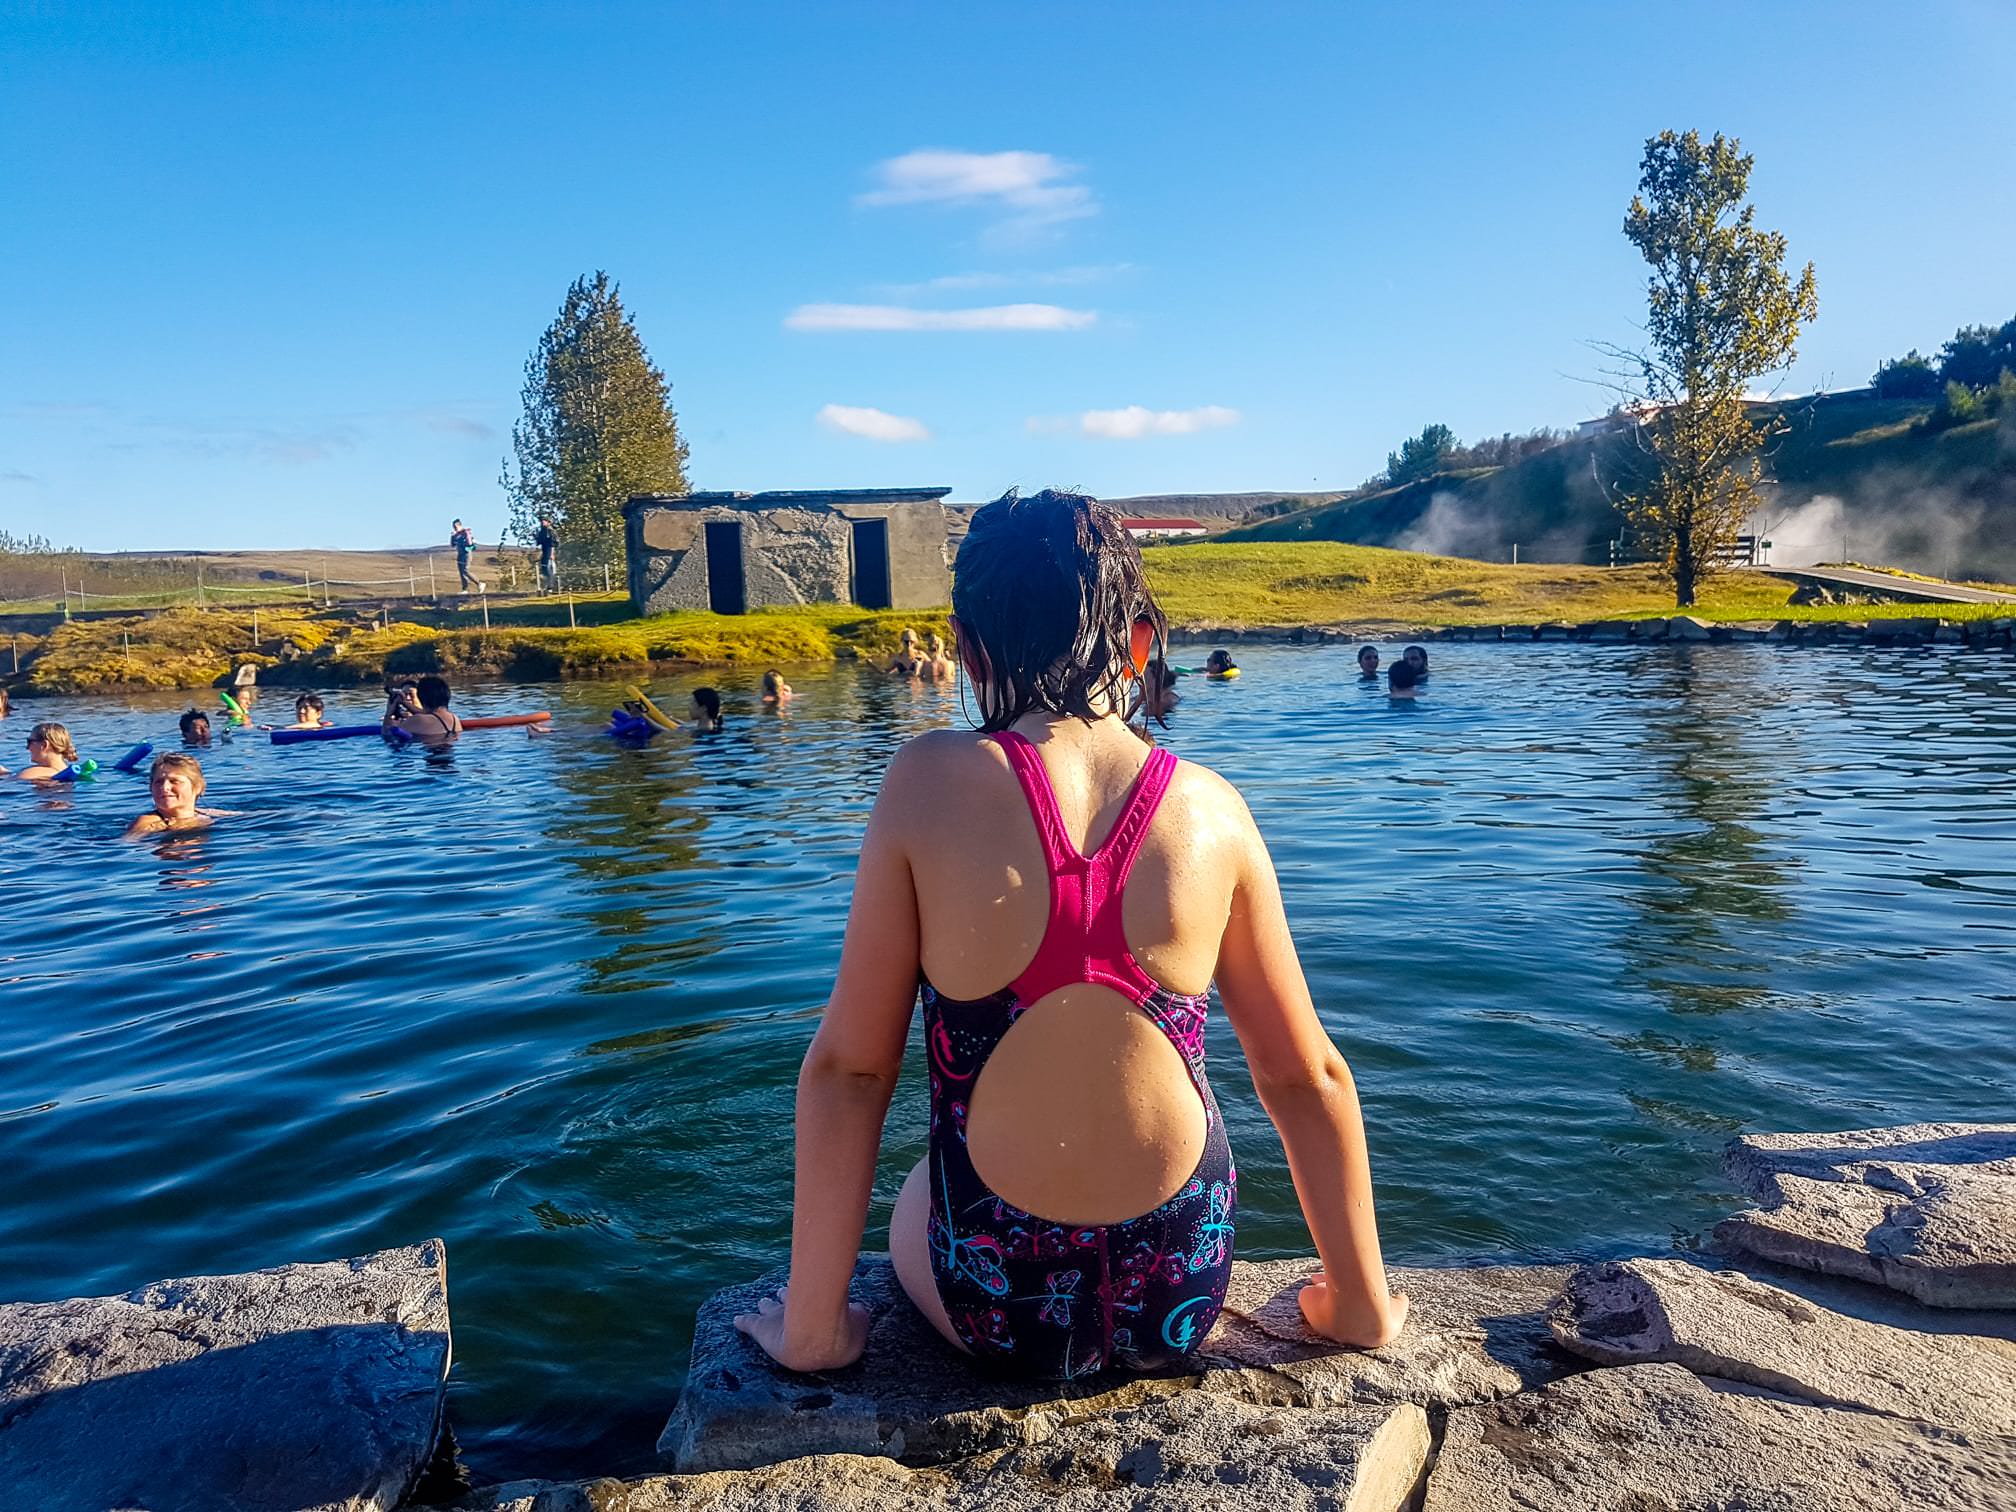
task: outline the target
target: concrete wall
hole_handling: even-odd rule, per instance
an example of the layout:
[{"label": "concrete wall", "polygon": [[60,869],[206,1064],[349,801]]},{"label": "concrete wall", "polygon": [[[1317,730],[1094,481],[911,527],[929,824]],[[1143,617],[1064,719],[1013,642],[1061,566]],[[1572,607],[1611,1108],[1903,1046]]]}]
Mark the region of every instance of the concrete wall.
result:
[{"label": "concrete wall", "polygon": [[732,521],[741,524],[746,608],[849,602],[852,588],[852,520],[880,518],[888,522],[892,608],[931,608],[949,602],[949,575],[946,565],[946,513],[936,501],[892,504],[848,503],[840,507],[743,508],[728,504],[687,507],[642,507],[628,514],[626,539],[631,597],[640,614],[710,607],[704,526],[711,521]]}]

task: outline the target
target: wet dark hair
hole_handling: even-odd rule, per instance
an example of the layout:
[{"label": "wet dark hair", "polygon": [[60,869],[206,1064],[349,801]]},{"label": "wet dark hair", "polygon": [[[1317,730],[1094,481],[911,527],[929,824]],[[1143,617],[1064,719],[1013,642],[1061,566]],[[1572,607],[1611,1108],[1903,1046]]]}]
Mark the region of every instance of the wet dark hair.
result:
[{"label": "wet dark hair", "polygon": [[694,701],[713,719],[720,719],[721,701],[719,692],[711,687],[702,687],[695,690],[692,696]]},{"label": "wet dark hair", "polygon": [[1151,658],[1166,651],[1167,624],[1147,584],[1138,547],[1114,511],[1085,495],[1049,488],[1026,498],[1013,489],[975,513],[955,564],[953,603],[961,644],[979,653],[982,731],[1002,731],[1035,709],[1090,721],[1101,717],[1101,701],[1131,717],[1140,702],[1126,692],[1135,675],[1131,660],[1133,625],[1146,620],[1153,632]]},{"label": "wet dark hair", "polygon": [[1413,689],[1418,683],[1418,675],[1416,668],[1403,657],[1391,663],[1388,673],[1389,687],[1395,690]]},{"label": "wet dark hair", "polygon": [[448,707],[451,696],[451,689],[446,679],[437,674],[430,674],[419,677],[413,685],[422,709],[432,711]]},{"label": "wet dark hair", "polygon": [[190,736],[196,722],[200,721],[207,726],[210,718],[205,710],[192,708],[180,716],[178,723],[181,734],[186,738]]},{"label": "wet dark hair", "polygon": [[1207,669],[1224,670],[1228,671],[1236,668],[1236,664],[1228,652],[1221,648],[1211,652],[1206,661]]},{"label": "wet dark hair", "polygon": [[307,709],[319,714],[323,712],[325,708],[324,700],[318,695],[310,693],[298,696],[295,701],[297,712],[303,709]]},{"label": "wet dark hair", "polygon": [[1428,658],[1425,648],[1417,644],[1406,647],[1402,654],[1403,658],[1412,659],[1418,658],[1420,671],[1426,669]]},{"label": "wet dark hair", "polygon": [[1379,656],[1378,648],[1369,644],[1361,646],[1356,654],[1358,661],[1362,664],[1368,653],[1376,661]]}]

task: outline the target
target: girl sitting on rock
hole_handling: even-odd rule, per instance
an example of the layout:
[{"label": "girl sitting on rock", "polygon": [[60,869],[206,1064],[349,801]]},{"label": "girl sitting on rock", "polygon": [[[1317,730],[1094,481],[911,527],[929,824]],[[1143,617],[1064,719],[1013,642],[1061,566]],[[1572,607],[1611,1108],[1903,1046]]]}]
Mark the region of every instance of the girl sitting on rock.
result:
[{"label": "girl sitting on rock", "polygon": [[979,709],[979,730],[928,732],[896,753],[867,827],[836,984],[798,1079],[791,1284],[736,1322],[784,1367],[805,1372],[846,1366],[864,1351],[869,1317],[847,1298],[872,1194],[878,1145],[914,1008],[921,1000],[929,1072],[930,1144],[896,1200],[889,1243],[897,1276],[916,1308],[954,1347],[998,1368],[1042,1379],[1156,1369],[1192,1353],[1210,1331],[1224,1300],[1234,1249],[1237,1174],[1203,1064],[1207,993],[1214,982],[1278,1133],[1324,1267],[1299,1294],[1310,1327],[1345,1344],[1376,1348],[1398,1334],[1407,1305],[1387,1292],[1360,1111],[1350,1071],[1315,1016],[1266,847],[1238,793],[1218,775],[1154,747],[1124,720],[1167,633],[1134,545],[1114,513],[1084,497],[1047,491],[1027,500],[1012,493],[978,511],[958,557],[953,630]]}]

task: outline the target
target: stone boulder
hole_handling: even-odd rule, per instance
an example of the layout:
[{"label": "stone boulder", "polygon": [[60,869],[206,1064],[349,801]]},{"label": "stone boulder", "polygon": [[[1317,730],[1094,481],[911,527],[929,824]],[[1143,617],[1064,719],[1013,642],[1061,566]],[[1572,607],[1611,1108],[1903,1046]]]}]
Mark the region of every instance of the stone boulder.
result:
[{"label": "stone boulder", "polygon": [[858,1508],[868,1512],[1188,1512],[1204,1506],[1265,1508],[1267,1512],[1304,1512],[1347,1507],[1360,1512],[1399,1512],[1417,1488],[1432,1442],[1424,1410],[1405,1403],[1338,1411],[1267,1407],[1193,1393],[1061,1425],[1042,1443],[997,1450],[940,1468],[912,1469],[888,1459],[850,1455],[812,1456],[752,1470],[661,1476],[635,1482],[513,1483],[472,1494],[455,1503],[455,1512],[795,1512]]},{"label": "stone boulder", "polygon": [[1917,1421],[1793,1402],[1697,1377],[1678,1365],[1650,1364],[1587,1372],[1499,1402],[1451,1412],[1423,1505],[1424,1512],[1523,1512],[1557,1508],[1588,1512],[1881,1512],[1937,1507],[1944,1512],[2006,1512],[2016,1504],[2016,1445],[2006,1438],[1966,1435]]},{"label": "stone boulder", "polygon": [[248,1274],[160,1281],[122,1296],[0,1306],[0,1481],[6,1506],[46,1512],[94,1512],[124,1508],[298,1512],[302,1509],[391,1509],[405,1497],[430,1459],[439,1433],[450,1352],[444,1245],[435,1241],[351,1260],[287,1266]]},{"label": "stone boulder", "polygon": [[1712,635],[1711,622],[1695,616],[1682,615],[1667,617],[1666,622],[1666,639],[1678,641],[1703,642],[1710,640]]},{"label": "stone boulder", "polygon": [[867,1352],[855,1366],[813,1377],[778,1370],[731,1322],[784,1279],[781,1272],[716,1294],[698,1312],[687,1384],[658,1444],[659,1453],[681,1472],[739,1469],[815,1454],[884,1455],[916,1464],[937,1464],[1017,1444],[1044,1443],[1073,1420],[1134,1409],[1186,1392],[1283,1407],[1411,1403],[1436,1407],[1488,1400],[1553,1379],[1575,1365],[1553,1342],[1544,1315],[1572,1271],[1564,1266],[1394,1269],[1391,1281],[1411,1295],[1411,1317],[1402,1338],[1378,1352],[1350,1351],[1311,1334],[1301,1321],[1294,1294],[1315,1268],[1313,1260],[1236,1264],[1222,1320],[1189,1367],[1159,1376],[1102,1375],[1065,1383],[1004,1380],[978,1372],[934,1333],[904,1298],[885,1257],[867,1256],[857,1271],[852,1294],[873,1315]]},{"label": "stone boulder", "polygon": [[2016,1123],[1950,1123],[1814,1134],[1755,1134],[1732,1141],[1724,1161],[1731,1176],[1763,1205],[1725,1220],[1713,1232],[1721,1251],[1883,1284],[1933,1306],[2016,1308]]},{"label": "stone boulder", "polygon": [[1715,1272],[1681,1259],[1637,1259],[1585,1267],[1576,1273],[1551,1319],[1555,1337],[1569,1350],[1603,1365],[1675,1362],[1700,1375],[1741,1382],[1816,1405],[1854,1408],[1984,1434],[2016,1435],[2016,1355],[1999,1352],[1994,1341],[1931,1334],[1854,1319],[1734,1271]]}]

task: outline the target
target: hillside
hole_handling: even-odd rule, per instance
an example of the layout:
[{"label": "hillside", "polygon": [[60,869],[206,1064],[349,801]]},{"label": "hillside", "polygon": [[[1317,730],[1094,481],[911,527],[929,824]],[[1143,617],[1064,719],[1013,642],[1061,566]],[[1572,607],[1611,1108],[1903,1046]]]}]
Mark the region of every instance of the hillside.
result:
[{"label": "hillside", "polygon": [[[1939,576],[2005,580],[2016,574],[2016,422],[1990,420],[1937,432],[1915,424],[1931,407],[1926,401],[1880,400],[1864,392],[1783,402],[1772,407],[1791,427],[1774,445],[1769,509],[1758,523],[1773,546],[1769,560],[1781,566],[1850,559],[1885,563]],[[1622,526],[1606,492],[1634,441],[1624,432],[1577,438],[1510,467],[1445,475],[1235,528],[1217,539],[1233,541],[1343,541],[1505,562],[1517,544],[1520,561],[1603,564]]]}]

